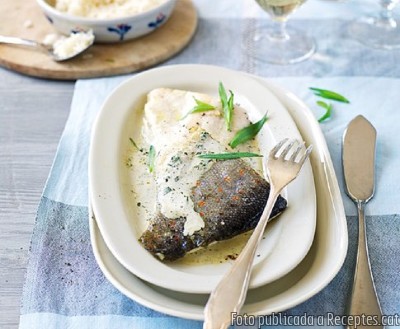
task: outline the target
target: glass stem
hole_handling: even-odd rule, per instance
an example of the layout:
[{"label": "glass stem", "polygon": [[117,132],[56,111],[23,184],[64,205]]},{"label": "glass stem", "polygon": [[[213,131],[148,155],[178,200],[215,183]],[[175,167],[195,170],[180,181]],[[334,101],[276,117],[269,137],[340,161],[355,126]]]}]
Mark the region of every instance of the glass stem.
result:
[{"label": "glass stem", "polygon": [[377,19],[377,23],[378,25],[389,29],[398,27],[397,26],[397,22],[393,19],[392,13],[392,9],[394,8],[396,1],[390,0],[381,0],[380,2],[382,7],[379,18]]},{"label": "glass stem", "polygon": [[275,20],[274,23],[274,29],[270,37],[276,40],[284,42],[290,39],[290,37],[286,30],[286,20]]}]

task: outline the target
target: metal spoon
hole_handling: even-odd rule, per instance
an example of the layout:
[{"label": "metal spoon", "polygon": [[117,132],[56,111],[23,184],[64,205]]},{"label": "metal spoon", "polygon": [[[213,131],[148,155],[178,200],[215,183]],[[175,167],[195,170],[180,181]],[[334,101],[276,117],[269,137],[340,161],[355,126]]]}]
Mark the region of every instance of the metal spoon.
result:
[{"label": "metal spoon", "polygon": [[0,36],[0,44],[7,44],[21,47],[25,47],[43,52],[49,55],[54,61],[59,62],[65,61],[73,58],[77,56],[88,49],[93,43],[93,41],[87,45],[87,47],[80,50],[67,56],[60,56],[55,53],[52,45],[46,45],[42,43],[32,40],[22,38],[6,36]]}]

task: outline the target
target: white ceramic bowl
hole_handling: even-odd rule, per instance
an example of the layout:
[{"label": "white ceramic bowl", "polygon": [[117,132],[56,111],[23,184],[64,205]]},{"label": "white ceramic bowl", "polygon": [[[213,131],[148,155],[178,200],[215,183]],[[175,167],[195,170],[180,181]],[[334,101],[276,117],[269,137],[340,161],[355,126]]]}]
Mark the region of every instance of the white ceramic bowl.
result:
[{"label": "white ceramic bowl", "polygon": [[164,24],[169,18],[176,4],[176,0],[167,0],[157,7],[141,13],[129,16],[118,18],[102,19],[90,18],[75,16],[60,11],[56,9],[51,5],[53,0],[37,0],[38,5],[40,6],[49,22],[53,25],[56,30],[63,34],[69,35],[72,32],[92,29],[95,36],[95,42],[106,42],[111,43],[120,42],[133,39],[144,35],[150,33]]}]

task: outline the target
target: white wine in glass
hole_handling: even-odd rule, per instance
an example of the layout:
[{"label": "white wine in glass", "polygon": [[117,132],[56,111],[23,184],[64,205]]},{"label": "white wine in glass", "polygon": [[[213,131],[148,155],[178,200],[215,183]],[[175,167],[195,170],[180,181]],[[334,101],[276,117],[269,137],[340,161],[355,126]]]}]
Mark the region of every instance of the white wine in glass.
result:
[{"label": "white wine in glass", "polygon": [[350,25],[349,32],[351,37],[370,47],[381,49],[387,49],[387,50],[400,48],[400,21],[395,19],[392,14],[394,7],[398,4],[399,0],[380,0],[381,10],[379,14],[375,17],[363,17],[355,21]]},{"label": "white wine in glass", "polygon": [[300,62],[308,58],[314,53],[316,48],[314,40],[301,32],[289,27],[286,27],[286,23],[290,15],[307,0],[256,0],[259,6],[271,16],[272,20],[272,25],[262,27],[250,32],[249,38],[252,38],[251,42],[247,42],[247,45],[251,45],[247,50],[251,56],[266,62],[277,64],[288,64]]},{"label": "white wine in glass", "polygon": [[282,19],[286,20],[286,17],[293,12],[305,2],[305,0],[255,0],[261,8],[268,13],[277,20]]}]

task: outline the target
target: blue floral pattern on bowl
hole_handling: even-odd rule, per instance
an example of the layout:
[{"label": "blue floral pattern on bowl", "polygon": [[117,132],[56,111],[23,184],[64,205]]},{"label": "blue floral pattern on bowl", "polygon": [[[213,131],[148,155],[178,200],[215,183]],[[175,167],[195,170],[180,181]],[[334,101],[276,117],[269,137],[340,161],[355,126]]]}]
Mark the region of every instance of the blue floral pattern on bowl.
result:
[{"label": "blue floral pattern on bowl", "polygon": [[83,32],[85,33],[89,31],[89,29],[80,27],[78,26],[77,26],[70,31],[72,32],[70,33],[75,34]]},{"label": "blue floral pattern on bowl", "polygon": [[114,27],[109,27],[106,29],[110,32],[117,33],[119,36],[119,40],[122,41],[124,40],[124,37],[127,32],[131,30],[132,26],[127,24],[119,24]]},{"label": "blue floral pattern on bowl", "polygon": [[96,19],[89,19],[86,17],[75,16],[66,14],[67,13],[57,11],[51,4],[55,0],[36,0],[47,19],[59,33],[67,35],[78,26],[86,30],[91,29],[95,37],[95,42],[100,43],[118,43],[123,42],[141,37],[153,32],[166,23],[177,4],[181,0],[163,0],[161,4],[155,8],[143,12],[139,15],[135,14],[112,18]]},{"label": "blue floral pattern on bowl", "polygon": [[54,24],[53,20],[50,16],[46,15],[45,14],[46,19],[52,24]]},{"label": "blue floral pattern on bowl", "polygon": [[159,25],[163,23],[166,18],[166,15],[162,13],[160,13],[156,18],[156,20],[152,22],[151,21],[148,25],[149,28],[154,28],[154,29],[158,27]]}]

